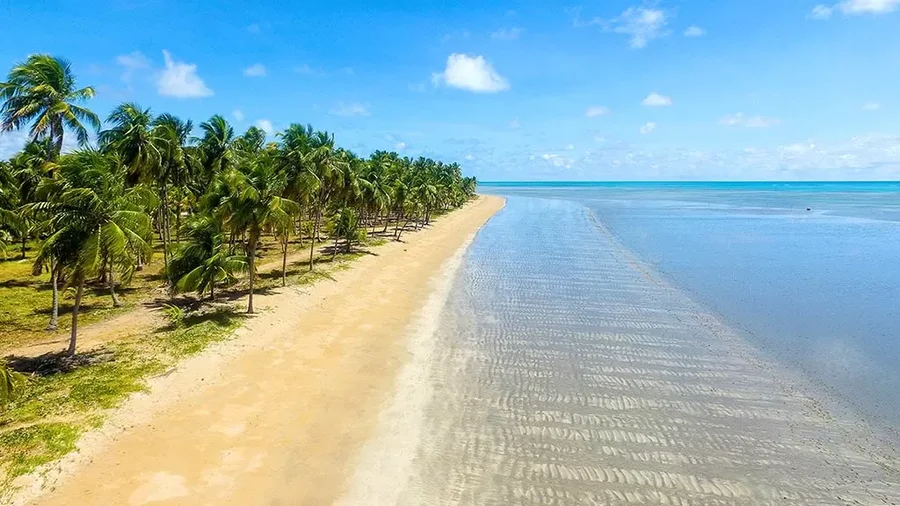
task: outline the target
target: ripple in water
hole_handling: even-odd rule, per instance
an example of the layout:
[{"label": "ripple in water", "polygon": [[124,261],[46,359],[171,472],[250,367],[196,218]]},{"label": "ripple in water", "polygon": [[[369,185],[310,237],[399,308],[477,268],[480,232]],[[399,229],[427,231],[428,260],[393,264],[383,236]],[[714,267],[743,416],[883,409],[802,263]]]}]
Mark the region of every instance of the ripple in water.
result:
[{"label": "ripple in water", "polygon": [[434,391],[412,475],[401,503],[437,505],[553,505],[650,504],[683,505],[827,505],[900,503],[900,483],[893,447],[873,438],[861,420],[831,416],[793,377],[765,361],[729,329],[633,259],[585,208],[575,203],[516,197],[480,231],[458,276],[438,330],[430,379]]}]

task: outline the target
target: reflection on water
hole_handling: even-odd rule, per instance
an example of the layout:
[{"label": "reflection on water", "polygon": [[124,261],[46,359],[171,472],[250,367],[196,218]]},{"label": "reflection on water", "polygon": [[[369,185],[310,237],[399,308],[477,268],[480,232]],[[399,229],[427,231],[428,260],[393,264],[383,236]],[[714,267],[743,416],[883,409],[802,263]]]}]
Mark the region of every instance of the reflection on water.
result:
[{"label": "reflection on water", "polygon": [[900,502],[900,481],[878,464],[896,466],[883,449],[860,443],[866,427],[856,419],[827,417],[818,403],[796,391],[791,377],[771,367],[730,330],[629,256],[586,208],[573,202],[515,197],[482,230],[471,247],[441,322],[432,374],[435,394],[426,414],[427,427],[403,503],[436,505],[585,504],[814,505]]}]

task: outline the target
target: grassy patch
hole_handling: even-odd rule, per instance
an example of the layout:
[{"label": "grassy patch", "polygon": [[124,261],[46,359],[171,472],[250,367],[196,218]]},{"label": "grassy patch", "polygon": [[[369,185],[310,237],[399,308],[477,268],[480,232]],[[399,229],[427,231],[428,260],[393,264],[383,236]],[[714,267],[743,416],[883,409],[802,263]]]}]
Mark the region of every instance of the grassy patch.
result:
[{"label": "grassy patch", "polygon": [[129,395],[146,389],[146,379],[165,370],[182,358],[198,353],[212,343],[227,339],[241,323],[243,316],[230,307],[221,307],[199,314],[188,314],[181,327],[161,330],[149,335],[133,335],[99,350],[79,354],[73,365],[57,353],[34,358],[15,358],[10,362],[18,369],[31,374],[23,395],[12,402],[0,416],[0,497],[9,492],[12,480],[73,450],[80,434],[101,424],[105,411],[120,405]]},{"label": "grassy patch", "polygon": [[[121,338],[101,349],[79,353],[74,362],[65,360],[61,353],[33,357],[13,357],[9,364],[30,376],[24,392],[0,414],[0,500],[7,496],[15,479],[74,450],[79,437],[86,431],[99,426],[109,410],[118,406],[133,393],[145,390],[147,379],[168,369],[183,358],[199,353],[212,343],[228,339],[244,320],[243,301],[235,306],[203,306],[201,310],[177,315],[168,326],[149,333],[125,328]],[[0,261],[0,350],[46,338],[45,327],[49,317],[50,291],[47,275],[31,276],[31,259]],[[153,295],[160,282],[157,274],[162,266],[156,263],[137,273],[128,288],[119,290],[124,303],[124,308],[112,309],[108,292],[102,286],[87,291],[79,322],[85,325],[127,311]],[[308,285],[324,279],[334,280],[332,273],[349,268],[353,260],[372,253],[355,249],[349,253],[339,252],[333,259],[330,253],[319,252],[313,271],[308,270],[308,262],[294,262],[288,265],[287,279],[290,285]],[[281,286],[281,271],[279,267],[258,275],[258,293]],[[235,300],[244,297],[247,282],[246,278],[226,291],[218,292],[220,298]],[[67,293],[60,303],[60,331],[68,327],[71,304]],[[281,252],[274,247],[269,247],[262,252],[264,260],[278,260]],[[371,238],[363,243],[366,248],[389,242],[383,238]],[[300,247],[292,243],[292,250]]]}]

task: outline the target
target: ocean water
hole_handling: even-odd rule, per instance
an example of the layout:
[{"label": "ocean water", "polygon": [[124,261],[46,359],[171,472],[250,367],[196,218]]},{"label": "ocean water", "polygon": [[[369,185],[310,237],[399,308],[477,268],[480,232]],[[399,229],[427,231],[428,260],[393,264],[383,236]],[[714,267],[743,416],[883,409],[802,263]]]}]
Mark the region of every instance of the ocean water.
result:
[{"label": "ocean water", "polygon": [[[843,197],[852,209],[833,219],[821,211],[768,206],[766,196],[721,194],[712,202],[705,189],[579,187],[481,187],[507,196],[507,205],[480,230],[465,254],[428,347],[428,366],[421,369],[416,384],[430,394],[421,408],[415,401],[392,411],[399,419],[384,421],[390,427],[414,417],[423,427],[406,433],[418,441],[410,473],[385,476],[392,466],[389,452],[376,467],[381,481],[397,487],[399,500],[390,504],[429,505],[631,505],[631,504],[734,506],[900,504],[900,462],[895,446],[852,410],[834,410],[797,368],[773,357],[795,353],[797,362],[805,361],[804,346],[786,346],[779,353],[762,352],[762,339],[749,338],[720,315],[732,307],[708,304],[717,297],[756,295],[741,283],[767,290],[778,276],[768,272],[753,275],[754,267],[731,268],[731,264],[748,262],[742,248],[765,249],[765,238],[777,237],[771,230],[788,228],[793,219],[818,227],[819,222],[895,225],[891,221],[869,219],[855,197]],[[885,289],[890,285],[872,269],[861,271]],[[784,272],[791,280],[808,280],[809,273]],[[807,248],[822,247],[823,240],[804,239]],[[840,231],[830,231],[831,241],[844,244]],[[868,349],[847,337],[845,348]],[[759,295],[761,303],[775,303],[772,295]],[[716,279],[729,278],[728,288],[718,287]],[[765,271],[762,260],[753,260],[755,269]],[[708,279],[716,291],[702,292]],[[869,368],[881,359],[862,359]]]},{"label": "ocean water", "polygon": [[900,424],[900,183],[488,183],[481,186],[482,192],[574,202],[589,209],[627,249],[673,284],[722,317],[762,351],[815,380],[861,412],[896,430]]}]

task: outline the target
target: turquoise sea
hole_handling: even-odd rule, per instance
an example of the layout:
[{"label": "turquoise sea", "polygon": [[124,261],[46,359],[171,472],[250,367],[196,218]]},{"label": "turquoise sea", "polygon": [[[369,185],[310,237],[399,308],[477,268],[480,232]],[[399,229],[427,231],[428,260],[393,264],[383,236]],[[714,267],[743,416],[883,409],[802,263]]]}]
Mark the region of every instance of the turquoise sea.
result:
[{"label": "turquoise sea", "polygon": [[900,201],[900,182],[489,182],[480,184],[480,192],[527,200],[565,201],[585,208],[610,231],[617,241],[677,288],[719,316],[759,350],[822,386],[865,416],[895,430],[900,428]]}]

